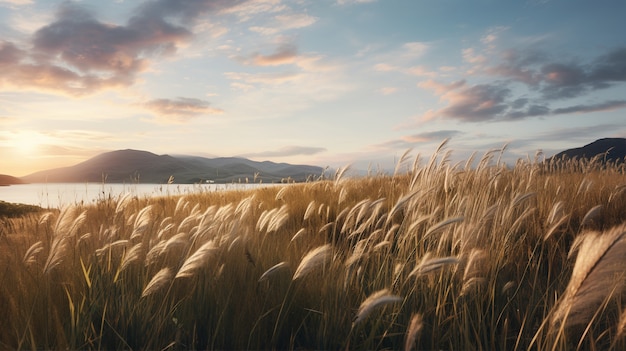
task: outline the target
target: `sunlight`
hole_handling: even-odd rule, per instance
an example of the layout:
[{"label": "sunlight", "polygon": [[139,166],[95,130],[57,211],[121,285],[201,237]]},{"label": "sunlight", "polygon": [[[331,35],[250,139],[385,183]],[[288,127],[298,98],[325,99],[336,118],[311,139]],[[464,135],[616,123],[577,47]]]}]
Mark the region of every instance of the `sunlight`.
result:
[{"label": "sunlight", "polygon": [[11,147],[19,154],[23,156],[33,156],[39,153],[44,137],[43,135],[37,132],[29,131],[21,131],[12,135],[9,142]]}]

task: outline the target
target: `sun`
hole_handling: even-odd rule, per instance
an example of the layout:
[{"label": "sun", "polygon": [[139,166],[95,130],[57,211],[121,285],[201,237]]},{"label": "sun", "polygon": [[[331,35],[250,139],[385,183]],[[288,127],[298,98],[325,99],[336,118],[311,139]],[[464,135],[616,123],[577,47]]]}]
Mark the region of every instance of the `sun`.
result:
[{"label": "sun", "polygon": [[40,152],[40,148],[42,144],[43,135],[39,133],[31,131],[21,131],[14,134],[10,142],[13,149],[19,154],[25,156],[34,156]]}]

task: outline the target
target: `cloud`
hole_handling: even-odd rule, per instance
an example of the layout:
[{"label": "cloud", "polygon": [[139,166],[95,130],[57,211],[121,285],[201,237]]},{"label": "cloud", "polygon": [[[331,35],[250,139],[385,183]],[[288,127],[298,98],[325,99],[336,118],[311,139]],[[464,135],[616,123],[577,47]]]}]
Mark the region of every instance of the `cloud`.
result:
[{"label": "cloud", "polygon": [[[586,64],[564,60],[557,62],[544,53],[536,50],[530,50],[523,52],[516,50],[502,51],[501,62],[491,66],[481,59],[475,59],[473,51],[464,50],[465,60],[481,66],[480,72],[506,78],[502,80],[473,85],[464,80],[446,84],[431,79],[418,84],[419,87],[433,91],[447,106],[437,109],[431,109],[422,116],[422,121],[442,118],[470,122],[518,120],[531,117],[578,113],[600,112],[626,108],[625,100],[612,100],[587,104],[578,104],[556,108],[552,106],[556,101],[572,99],[588,95],[598,90],[606,89],[626,82],[626,47],[615,49],[597,57]],[[526,94],[519,96],[520,88],[528,90]]]},{"label": "cloud", "polygon": [[611,101],[606,101],[606,102],[588,105],[576,105],[563,108],[559,108],[552,110],[552,114],[561,114],[580,113],[599,112],[610,111],[623,108],[626,108],[626,100],[615,100]]},{"label": "cloud", "polygon": [[296,146],[286,146],[276,150],[265,151],[253,153],[249,153],[241,156],[248,157],[284,157],[302,155],[314,155],[328,150],[326,148],[318,147]]},{"label": "cloud", "polygon": [[348,5],[357,4],[372,3],[378,1],[376,0],[337,0],[337,4],[340,5]]},{"label": "cloud", "polygon": [[508,102],[508,98],[511,94],[511,90],[505,86],[497,84],[481,84],[469,86],[463,81],[453,83],[447,86],[433,81],[428,81],[418,85],[425,88],[432,88],[440,95],[440,99],[448,102],[448,106],[438,110],[430,110],[422,118],[428,120],[439,118],[446,118],[472,122],[498,119],[499,116],[509,108]]},{"label": "cloud", "polygon": [[385,95],[390,95],[396,93],[398,90],[398,88],[394,87],[384,87],[377,90],[381,93],[381,94],[387,96]]},{"label": "cloud", "polygon": [[68,1],[61,3],[52,22],[38,29],[31,38],[32,47],[27,50],[19,49],[12,43],[3,43],[0,53],[0,61],[5,73],[0,79],[0,84],[25,89],[43,89],[77,96],[90,94],[106,88],[133,85],[138,74],[146,70],[152,60],[175,53],[181,45],[190,41],[193,35],[185,26],[193,23],[196,18],[210,12],[217,12],[236,5],[243,1],[231,1],[209,0],[201,1],[159,0],[145,3],[136,9],[125,25],[120,25],[102,22],[98,20],[80,4]]},{"label": "cloud", "polygon": [[298,56],[297,48],[292,44],[285,44],[277,48],[276,52],[269,55],[264,55],[257,53],[252,55],[251,59],[246,61],[250,64],[258,66],[274,66],[278,65],[291,64],[295,62]]},{"label": "cloud", "polygon": [[6,4],[12,6],[16,6],[29,5],[33,3],[33,0],[0,0],[0,5]]},{"label": "cloud", "polygon": [[200,99],[180,97],[176,99],[154,99],[143,104],[144,107],[156,113],[160,118],[170,122],[185,122],[200,115],[213,114],[218,114],[223,113],[223,111],[210,106],[209,102]]},{"label": "cloud", "polygon": [[379,144],[374,145],[374,149],[381,149],[385,150],[392,149],[409,149],[414,147],[418,144],[441,143],[445,139],[453,137],[461,134],[461,131],[455,130],[437,130],[439,131],[424,132],[405,136]]}]

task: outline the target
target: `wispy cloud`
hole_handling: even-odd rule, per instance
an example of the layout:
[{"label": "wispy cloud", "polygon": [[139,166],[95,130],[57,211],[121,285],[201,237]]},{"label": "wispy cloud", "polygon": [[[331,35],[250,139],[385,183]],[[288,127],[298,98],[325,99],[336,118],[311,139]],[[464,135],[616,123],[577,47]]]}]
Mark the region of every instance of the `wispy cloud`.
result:
[{"label": "wispy cloud", "polygon": [[412,148],[419,145],[434,143],[440,143],[445,139],[460,135],[462,132],[458,130],[436,130],[438,131],[424,132],[403,136],[397,139],[386,141],[386,142],[374,145],[373,148],[377,150],[404,150]]},{"label": "wispy cloud", "polygon": [[176,99],[157,99],[149,101],[143,104],[144,107],[156,113],[159,121],[175,122],[179,123],[184,122],[202,115],[215,114],[222,114],[222,110],[211,107],[208,101],[192,98],[180,97]]},{"label": "wispy cloud", "polygon": [[251,26],[248,30],[265,35],[275,35],[290,30],[303,28],[311,26],[318,21],[318,17],[311,16],[305,13],[288,13],[284,14],[275,15],[272,20],[268,23],[262,26]]},{"label": "wispy cloud", "polygon": [[337,4],[340,5],[348,5],[357,4],[372,3],[378,1],[376,0],[337,0]]},{"label": "wispy cloud", "polygon": [[261,66],[273,66],[287,64],[291,64],[295,62],[298,57],[298,54],[296,46],[292,44],[284,44],[277,48],[275,52],[271,54],[267,55],[263,55],[258,53],[252,55],[251,59],[247,60],[247,63],[254,65]]},{"label": "wispy cloud", "polygon": [[[545,116],[575,113],[599,112],[625,108],[625,100],[613,100],[561,107],[556,108],[551,106],[558,101],[565,101],[590,95],[594,92],[626,83],[626,47],[615,49],[599,56],[586,64],[568,60],[555,61],[550,59],[549,55],[535,50],[524,51],[508,50],[501,53],[501,61],[495,64],[474,57],[473,51],[464,50],[463,54],[466,61],[473,64],[473,69],[480,67],[475,73],[481,73],[488,77],[497,76],[505,79],[479,84],[470,84],[464,80],[447,84],[432,80],[419,83],[419,87],[433,91],[448,106],[430,110],[422,116],[422,120],[430,120],[439,118],[454,119],[467,122],[517,120],[530,117]],[[525,89],[526,93],[520,97],[520,88]]]},{"label": "wispy cloud", "polygon": [[214,13],[242,2],[204,1],[192,2],[159,0],[140,5],[124,26],[100,21],[81,4],[69,1],[61,3],[52,22],[38,29],[31,38],[32,48],[25,49],[14,43],[8,42],[2,43],[0,49],[0,64],[5,72],[0,79],[2,84],[23,89],[41,89],[79,96],[93,93],[106,88],[133,85],[138,74],[146,70],[152,59],[173,54],[181,44],[188,42],[194,34],[183,24],[192,23],[199,16],[210,12]]}]

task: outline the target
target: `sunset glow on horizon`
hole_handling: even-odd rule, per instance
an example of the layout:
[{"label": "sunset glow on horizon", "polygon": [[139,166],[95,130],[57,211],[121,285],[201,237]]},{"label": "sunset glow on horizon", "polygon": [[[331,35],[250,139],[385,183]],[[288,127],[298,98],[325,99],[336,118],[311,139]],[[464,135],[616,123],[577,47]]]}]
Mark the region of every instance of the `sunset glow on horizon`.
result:
[{"label": "sunset glow on horizon", "polygon": [[460,1],[402,0],[239,0],[68,1],[0,0],[0,174],[22,176],[45,169],[72,165],[104,152],[122,149],[146,150],[157,154],[183,154],[213,157],[239,156],[257,160],[336,167],[352,164],[357,168],[389,168],[408,149],[427,158],[446,137],[456,159],[507,145],[506,161],[534,155],[540,148],[546,156],[605,137],[626,137],[626,42],[625,1],[613,0],[597,3],[582,0]]}]

